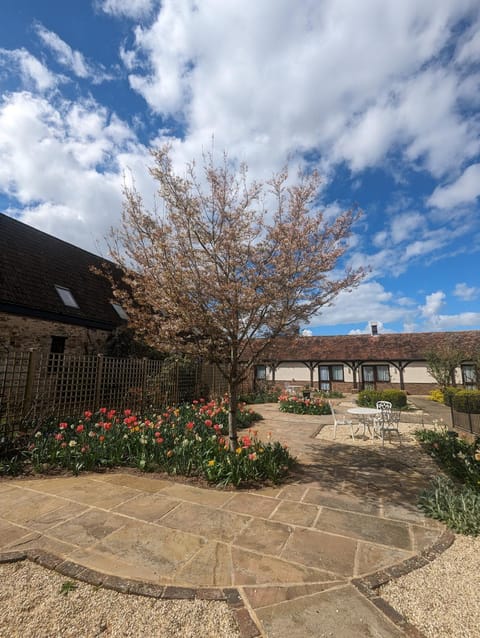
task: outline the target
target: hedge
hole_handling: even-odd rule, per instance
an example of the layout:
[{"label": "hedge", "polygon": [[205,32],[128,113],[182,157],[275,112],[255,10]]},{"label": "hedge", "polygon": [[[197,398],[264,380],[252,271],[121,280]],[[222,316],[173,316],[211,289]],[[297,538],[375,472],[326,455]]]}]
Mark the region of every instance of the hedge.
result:
[{"label": "hedge", "polygon": [[392,407],[399,409],[406,407],[407,403],[407,396],[404,391],[393,389],[388,389],[383,391],[367,390],[361,391],[358,396],[358,405],[364,407],[375,407],[378,401],[388,401],[392,403]]},{"label": "hedge", "polygon": [[452,407],[458,412],[480,414],[480,390],[458,390],[452,397]]}]

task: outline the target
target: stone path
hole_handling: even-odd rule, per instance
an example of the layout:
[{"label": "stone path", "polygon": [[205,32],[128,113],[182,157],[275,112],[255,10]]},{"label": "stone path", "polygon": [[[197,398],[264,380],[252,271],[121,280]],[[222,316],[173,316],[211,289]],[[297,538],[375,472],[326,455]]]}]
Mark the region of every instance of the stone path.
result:
[{"label": "stone path", "polygon": [[419,514],[415,505],[418,492],[428,483],[428,476],[384,453],[319,440],[314,437],[324,417],[301,417],[280,414],[275,404],[258,407],[266,419],[258,425],[258,436],[285,441],[304,464],[304,469],[287,485],[255,491],[219,491],[135,473],[88,474],[77,477],[0,481],[0,551],[39,549],[97,572],[169,587],[237,589],[253,621],[245,625],[244,636],[262,635],[271,638],[302,638],[328,636],[357,637],[378,636],[395,638],[406,634],[354,587],[355,579],[383,570],[417,555],[440,539],[444,528]]}]

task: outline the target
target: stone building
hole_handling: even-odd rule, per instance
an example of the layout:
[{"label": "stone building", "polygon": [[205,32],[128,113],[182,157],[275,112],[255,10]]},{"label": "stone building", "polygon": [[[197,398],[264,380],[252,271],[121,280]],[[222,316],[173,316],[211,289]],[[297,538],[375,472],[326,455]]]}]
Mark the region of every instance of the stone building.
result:
[{"label": "stone building", "polygon": [[119,272],[113,263],[66,242],[31,227],[4,214],[0,214],[0,350],[24,350],[35,348],[52,353],[79,354],[102,353],[107,338],[114,329],[126,323],[126,316],[121,306],[114,303],[111,287],[106,278],[91,271],[93,267],[99,268],[108,263],[114,275],[119,276]]}]

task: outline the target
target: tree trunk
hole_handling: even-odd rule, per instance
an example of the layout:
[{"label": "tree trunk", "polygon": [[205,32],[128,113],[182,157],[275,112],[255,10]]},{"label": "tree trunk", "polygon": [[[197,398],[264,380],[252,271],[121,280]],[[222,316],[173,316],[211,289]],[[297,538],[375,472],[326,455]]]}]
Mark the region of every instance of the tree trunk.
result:
[{"label": "tree trunk", "polygon": [[238,444],[236,416],[238,407],[238,383],[236,379],[229,379],[228,387],[229,391],[229,413],[228,417],[229,441],[230,449],[235,450]]}]

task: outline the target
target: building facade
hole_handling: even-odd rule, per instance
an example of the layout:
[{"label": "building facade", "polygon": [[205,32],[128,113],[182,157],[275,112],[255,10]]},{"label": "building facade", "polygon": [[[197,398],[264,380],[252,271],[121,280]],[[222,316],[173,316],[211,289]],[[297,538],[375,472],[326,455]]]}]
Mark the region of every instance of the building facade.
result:
[{"label": "building facade", "polygon": [[458,386],[470,389],[477,388],[478,377],[471,353],[480,352],[480,331],[463,331],[456,332],[413,333],[330,336],[296,336],[277,339],[260,357],[254,372],[254,383],[257,387],[263,383],[299,390],[306,386],[327,391],[355,392],[366,389],[400,389],[412,394],[426,394],[439,386],[427,369],[427,352],[445,348],[456,349],[465,353],[465,359],[455,371],[453,382]]},{"label": "building facade", "polygon": [[126,315],[114,300],[110,283],[98,270],[107,267],[114,277],[120,279],[120,273],[114,264],[102,258],[26,225],[4,214],[0,214],[0,350],[23,350],[38,348],[53,354],[92,354],[102,352],[105,342],[114,329],[126,323]]}]

